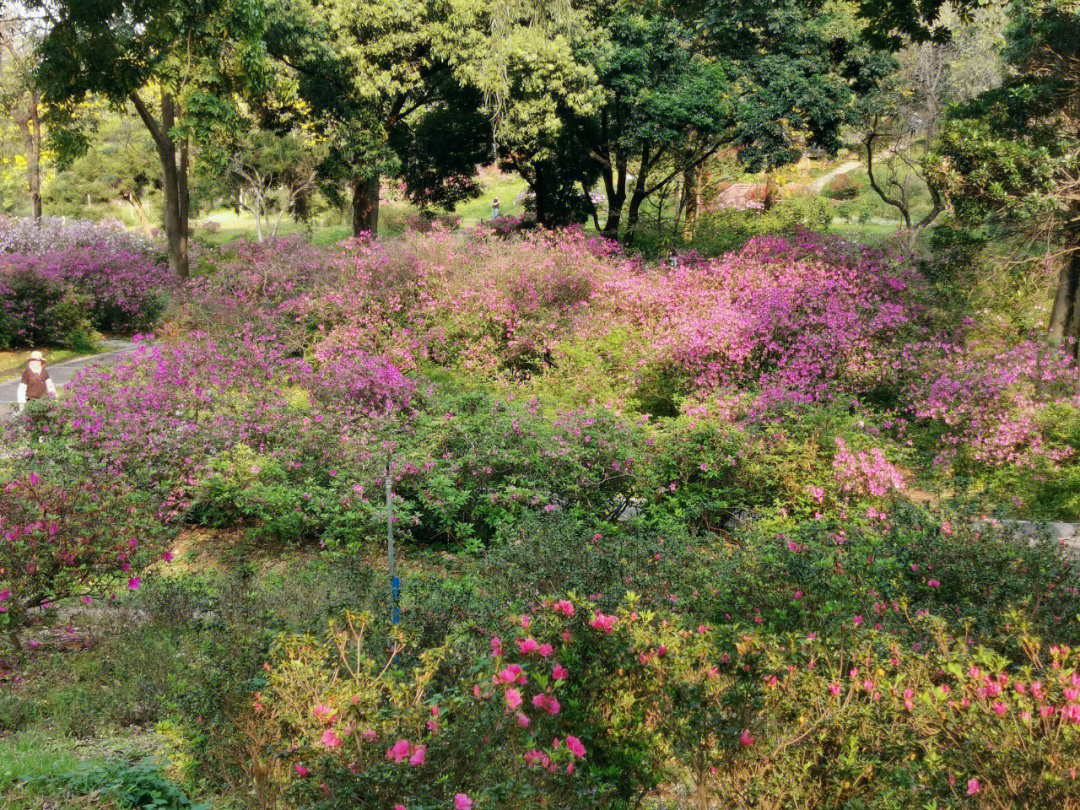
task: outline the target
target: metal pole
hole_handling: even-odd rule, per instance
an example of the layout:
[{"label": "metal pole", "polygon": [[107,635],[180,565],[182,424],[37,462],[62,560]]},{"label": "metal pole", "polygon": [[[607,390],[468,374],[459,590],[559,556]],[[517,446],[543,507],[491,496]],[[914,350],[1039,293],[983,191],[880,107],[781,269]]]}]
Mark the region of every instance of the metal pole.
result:
[{"label": "metal pole", "polygon": [[400,622],[400,610],[399,606],[400,592],[400,582],[396,572],[393,530],[391,466],[391,457],[388,449],[385,481],[387,536],[388,560],[389,575],[391,579],[392,597],[391,622],[394,626]]}]

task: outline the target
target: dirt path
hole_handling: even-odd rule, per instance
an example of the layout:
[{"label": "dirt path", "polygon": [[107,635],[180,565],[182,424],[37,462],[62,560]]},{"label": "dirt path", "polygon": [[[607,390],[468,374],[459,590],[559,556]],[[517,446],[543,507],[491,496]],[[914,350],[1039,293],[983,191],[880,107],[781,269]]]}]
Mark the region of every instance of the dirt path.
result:
[{"label": "dirt path", "polygon": [[840,175],[850,172],[863,166],[862,160],[847,161],[812,181],[810,186],[815,193],[820,193],[831,180]]}]

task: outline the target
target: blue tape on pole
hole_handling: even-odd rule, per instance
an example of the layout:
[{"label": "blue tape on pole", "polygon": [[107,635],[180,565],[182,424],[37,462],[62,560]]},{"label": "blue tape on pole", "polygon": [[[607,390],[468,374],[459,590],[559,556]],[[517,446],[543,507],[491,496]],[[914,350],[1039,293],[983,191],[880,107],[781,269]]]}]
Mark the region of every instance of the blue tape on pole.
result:
[{"label": "blue tape on pole", "polygon": [[392,578],[392,611],[391,620],[394,625],[398,624],[400,620],[400,611],[399,607],[400,591],[400,578],[396,576]]}]

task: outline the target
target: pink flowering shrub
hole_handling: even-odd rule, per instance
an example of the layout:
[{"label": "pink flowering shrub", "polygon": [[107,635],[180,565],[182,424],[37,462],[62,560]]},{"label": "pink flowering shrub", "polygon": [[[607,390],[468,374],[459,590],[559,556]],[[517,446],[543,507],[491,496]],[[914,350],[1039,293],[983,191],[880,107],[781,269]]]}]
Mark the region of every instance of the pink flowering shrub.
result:
[{"label": "pink flowering shrub", "polygon": [[897,636],[869,636],[844,643],[838,639],[803,636],[788,646],[769,644],[760,718],[755,745],[763,755],[732,779],[741,795],[751,801],[783,795],[792,802],[846,801],[897,806],[932,804],[941,807],[1080,807],[1080,701],[1080,656],[1068,646],[1043,647],[1020,626],[1013,629],[1016,657],[1006,657],[934,630],[934,619],[926,617],[913,623],[930,627],[936,641],[925,653],[906,650]]},{"label": "pink flowering shrub", "polygon": [[[344,625],[332,629],[328,648],[300,636],[285,640],[251,711],[272,744],[261,754],[267,762],[282,745],[294,766],[283,770],[288,792],[298,799],[322,797],[343,808],[364,795],[391,804],[447,806],[463,793],[480,807],[497,800],[502,791],[541,796],[561,807],[587,807],[628,801],[674,774],[664,751],[665,731],[691,722],[703,724],[725,711],[718,706],[691,717],[672,713],[681,705],[720,694],[726,681],[710,669],[711,637],[706,633],[684,633],[670,622],[637,613],[630,598],[610,633],[590,626],[593,609],[572,597],[543,602],[529,615],[515,616],[489,635],[481,650],[450,643],[422,652],[411,669],[385,670],[365,617],[346,616]],[[411,655],[399,639],[385,655]]]},{"label": "pink flowering shrub", "polygon": [[934,464],[956,476],[977,478],[986,484],[995,503],[1014,505],[1023,511],[1030,507],[1038,517],[1053,516],[1064,518],[1080,516],[1080,382],[1075,361],[1066,353],[1041,342],[1026,340],[1003,352],[996,346],[944,347],[930,353],[924,380],[914,380],[911,395],[913,417],[935,428]]},{"label": "pink flowering shrub", "polygon": [[55,311],[69,297],[74,297],[85,310],[89,326],[102,331],[131,334],[151,327],[163,312],[171,280],[167,266],[143,253],[118,249],[101,243],[49,249],[39,254],[0,254],[0,345],[32,345],[38,342],[55,342],[82,325],[57,325]]},{"label": "pink flowering shrub", "polygon": [[77,480],[61,479],[45,471],[18,475],[0,484],[0,626],[19,649],[21,632],[27,627],[42,620],[46,612],[58,607],[61,600],[77,597],[87,602],[113,597],[120,591],[139,589],[141,568],[159,558],[171,533],[157,522],[140,494],[103,473],[80,475]]}]

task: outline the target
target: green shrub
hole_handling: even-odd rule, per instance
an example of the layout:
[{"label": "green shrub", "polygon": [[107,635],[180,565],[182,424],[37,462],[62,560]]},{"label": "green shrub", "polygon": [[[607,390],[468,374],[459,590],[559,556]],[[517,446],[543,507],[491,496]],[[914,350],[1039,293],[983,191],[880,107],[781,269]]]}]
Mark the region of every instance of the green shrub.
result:
[{"label": "green shrub", "polygon": [[96,336],[89,315],[89,299],[61,281],[48,278],[30,269],[19,269],[5,273],[0,281],[0,349],[23,346],[48,345],[87,350],[94,346]]},{"label": "green shrub", "polygon": [[854,199],[859,195],[861,188],[861,183],[848,174],[840,174],[827,183],[824,189],[825,196],[835,200],[850,200]]}]

